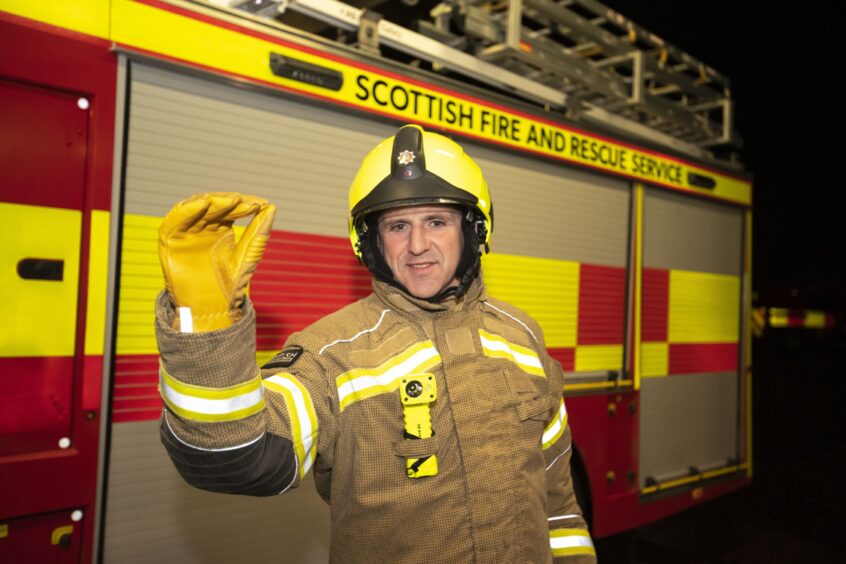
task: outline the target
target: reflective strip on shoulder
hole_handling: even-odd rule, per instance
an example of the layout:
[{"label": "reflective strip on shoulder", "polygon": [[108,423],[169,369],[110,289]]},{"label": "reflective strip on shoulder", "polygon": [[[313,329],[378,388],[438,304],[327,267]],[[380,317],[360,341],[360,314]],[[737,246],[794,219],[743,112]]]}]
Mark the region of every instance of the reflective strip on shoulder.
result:
[{"label": "reflective strip on shoulder", "polygon": [[341,375],[336,378],[341,412],[355,402],[381,394],[391,392],[397,389],[399,379],[410,374],[426,372],[441,362],[441,357],[431,340],[412,345],[397,355],[389,359],[378,367],[354,369]]},{"label": "reflective strip on shoulder", "polygon": [[566,428],[568,417],[563,397],[560,403],[559,409],[554,417],[547,426],[544,431],[542,437],[542,449],[545,450],[554,445],[561,436]]},{"label": "reflective strip on shoulder", "polygon": [[542,377],[546,376],[541,361],[536,352],[526,347],[512,343],[499,336],[480,329],[479,333],[483,350],[485,355],[491,358],[499,358],[509,360],[515,363],[523,370],[529,374]]},{"label": "reflective strip on shoulder", "polygon": [[309,471],[316,457],[318,430],[318,421],[312,400],[306,388],[291,374],[279,373],[264,380],[263,385],[267,391],[278,393],[282,395],[289,415],[295,451],[299,464],[299,472],[301,479]]},{"label": "reflective strip on shoulder", "polygon": [[164,367],[160,362],[160,372],[159,391],[164,402],[170,410],[184,419],[207,422],[219,422],[243,419],[261,411],[265,404],[262,390],[261,379],[259,375],[246,382],[226,388],[211,388],[187,384],[178,380],[166,372]]},{"label": "reflective strip on shoulder", "polygon": [[586,530],[580,529],[556,529],[550,531],[550,545],[553,556],[588,555],[596,555],[595,549],[589,534]]}]

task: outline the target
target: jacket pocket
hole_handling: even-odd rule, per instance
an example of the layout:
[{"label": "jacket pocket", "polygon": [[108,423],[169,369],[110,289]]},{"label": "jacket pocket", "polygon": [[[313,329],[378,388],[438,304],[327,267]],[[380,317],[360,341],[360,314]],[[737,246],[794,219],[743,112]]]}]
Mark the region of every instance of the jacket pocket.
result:
[{"label": "jacket pocket", "polygon": [[436,454],[440,446],[440,435],[435,435],[431,437],[423,439],[402,439],[394,441],[393,446],[394,453],[401,458],[416,458]]},{"label": "jacket pocket", "polygon": [[545,421],[548,417],[550,412],[555,406],[556,402],[555,398],[548,396],[541,397],[521,402],[517,406],[517,411],[518,417],[521,422],[531,419]]}]

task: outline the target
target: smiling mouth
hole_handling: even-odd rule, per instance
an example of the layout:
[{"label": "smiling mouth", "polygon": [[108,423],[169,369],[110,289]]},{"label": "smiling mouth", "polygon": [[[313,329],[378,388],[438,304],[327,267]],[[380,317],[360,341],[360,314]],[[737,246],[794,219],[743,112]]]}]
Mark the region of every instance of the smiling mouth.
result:
[{"label": "smiling mouth", "polygon": [[426,262],[422,263],[407,263],[407,267],[414,270],[421,270],[432,266],[436,264],[435,262]]}]

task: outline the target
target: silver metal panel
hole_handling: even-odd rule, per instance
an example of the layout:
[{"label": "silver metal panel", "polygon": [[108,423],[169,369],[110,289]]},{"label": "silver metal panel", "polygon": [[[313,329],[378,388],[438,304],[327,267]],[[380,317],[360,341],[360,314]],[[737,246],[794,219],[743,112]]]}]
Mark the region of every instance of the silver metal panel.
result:
[{"label": "silver metal panel", "polygon": [[687,475],[690,466],[702,471],[725,466],[730,458],[738,458],[737,428],[738,424],[738,375],[732,372],[680,375],[658,378],[647,378],[642,381],[640,416],[641,437],[639,463],[639,483],[642,488],[647,477],[662,481]]},{"label": "silver metal panel", "polygon": [[625,266],[627,262],[630,192],[626,182],[508,153],[469,143],[463,143],[466,150],[480,165],[490,188],[494,206],[495,226],[492,241],[492,251],[498,253],[524,255],[612,266]]},{"label": "silver metal panel", "polygon": [[362,159],[375,144],[395,131],[392,126],[272,96],[241,89],[136,63],[132,67],[132,85],[126,181],[125,212],[162,217],[178,200],[195,193],[215,191],[235,191],[266,197],[280,207],[273,228],[316,234],[347,237],[347,196],[349,185]]},{"label": "silver metal panel", "polygon": [[736,275],[741,275],[742,261],[743,216],[741,209],[722,204],[659,190],[647,189],[644,200],[644,226],[643,267],[662,268]]},{"label": "silver metal panel", "polygon": [[263,498],[207,493],[187,485],[176,472],[159,440],[157,421],[115,424],[112,431],[111,459],[104,541],[104,562],[125,564],[151,562],[221,564],[240,562],[323,563],[328,561],[329,537],[329,508],[315,493],[310,478],[300,487],[281,496]]}]

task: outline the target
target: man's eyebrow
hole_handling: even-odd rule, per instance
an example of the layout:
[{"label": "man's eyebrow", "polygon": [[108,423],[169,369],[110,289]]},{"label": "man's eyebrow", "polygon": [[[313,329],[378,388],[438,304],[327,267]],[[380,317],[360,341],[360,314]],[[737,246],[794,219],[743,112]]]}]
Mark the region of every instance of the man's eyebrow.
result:
[{"label": "man's eyebrow", "polygon": [[440,219],[444,220],[454,218],[453,214],[448,212],[433,212],[424,216],[424,221],[435,219]]},{"label": "man's eyebrow", "polygon": [[[450,210],[443,210],[441,211],[433,211],[424,215],[421,220],[424,221],[429,221],[435,219],[445,220],[452,219],[457,219],[461,214]],[[378,225],[386,225],[400,223],[407,223],[413,220],[408,216],[395,216],[390,218],[380,217],[377,221]]]},{"label": "man's eyebrow", "polygon": [[378,225],[393,224],[401,222],[409,222],[408,218],[404,217],[396,217],[386,218],[382,217],[378,219]]}]

